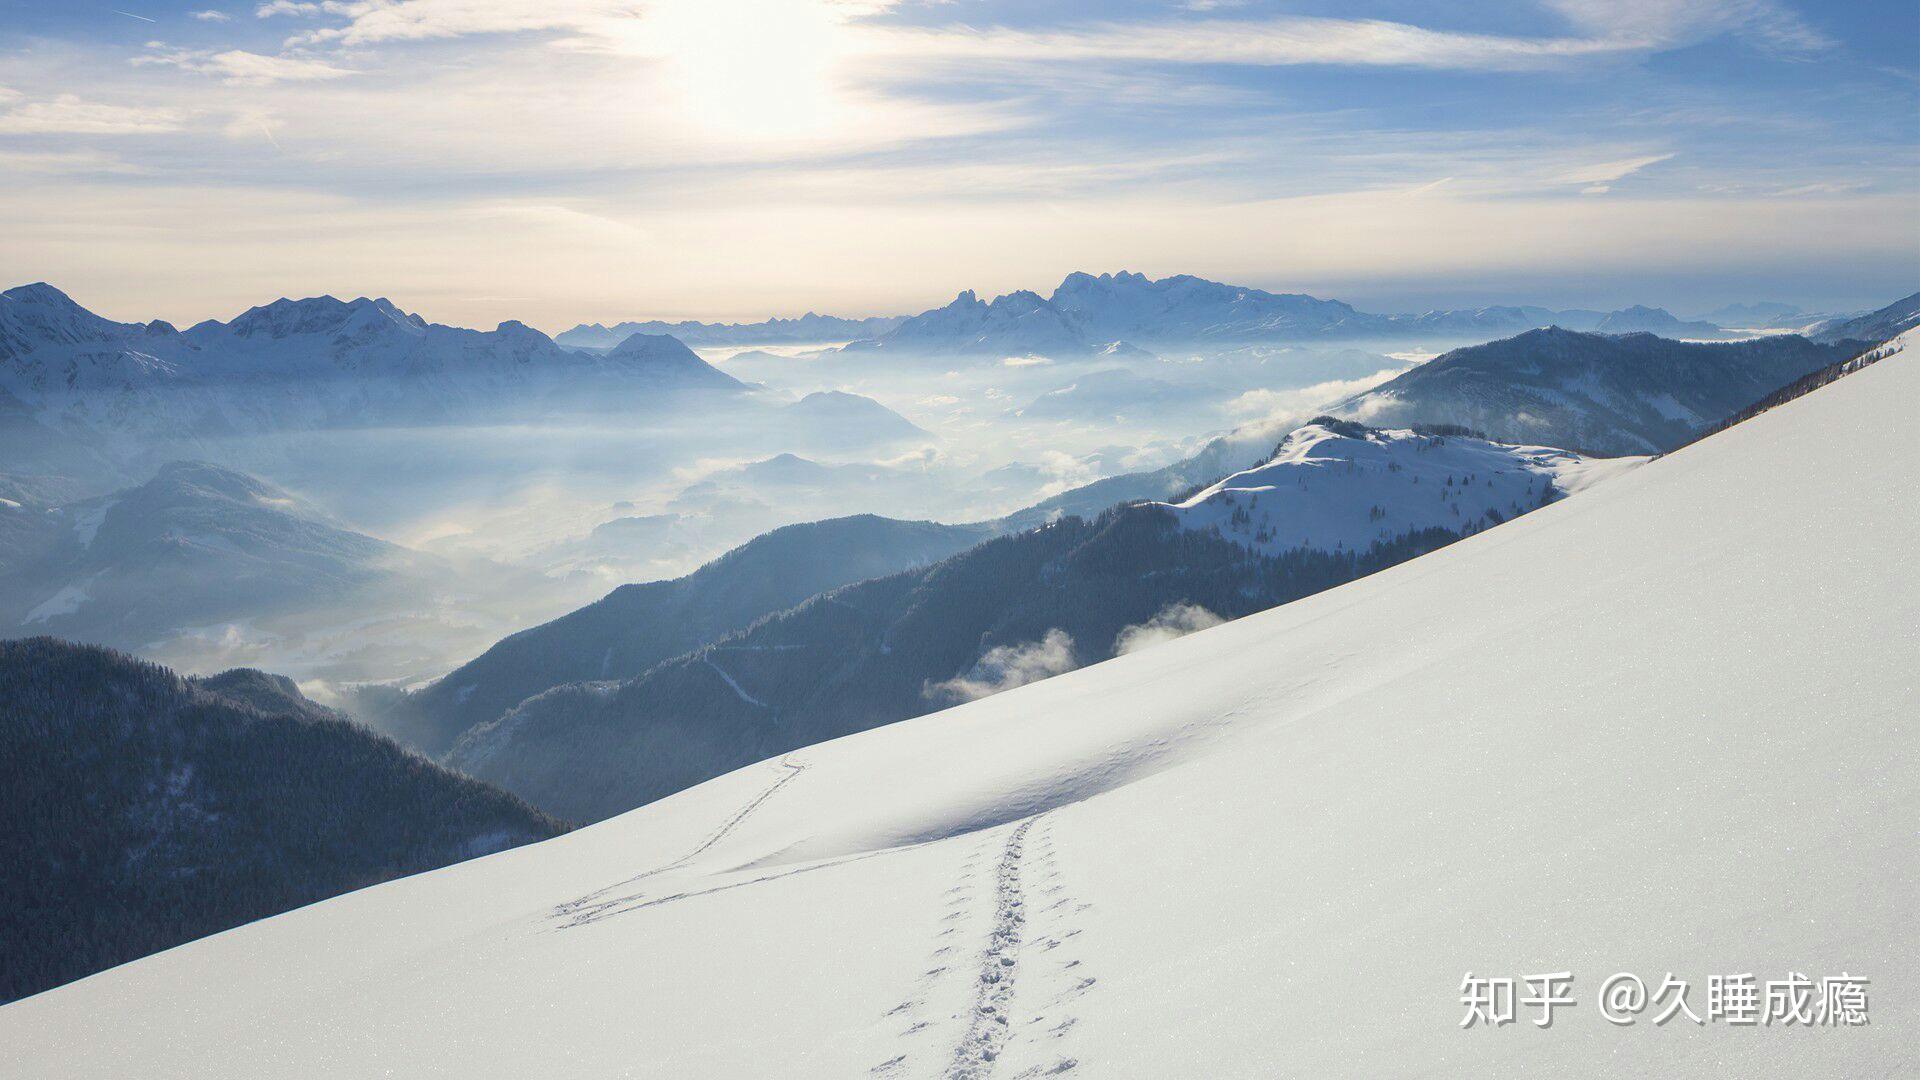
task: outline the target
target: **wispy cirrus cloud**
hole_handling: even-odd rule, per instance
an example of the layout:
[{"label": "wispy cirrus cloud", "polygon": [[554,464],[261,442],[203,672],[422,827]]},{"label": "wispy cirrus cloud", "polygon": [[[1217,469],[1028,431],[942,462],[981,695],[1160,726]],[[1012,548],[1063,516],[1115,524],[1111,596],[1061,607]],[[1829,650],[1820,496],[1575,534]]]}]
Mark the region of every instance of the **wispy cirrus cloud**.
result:
[{"label": "wispy cirrus cloud", "polygon": [[[1914,207],[1912,134],[1886,119],[1915,92],[1871,63],[1790,64],[1844,31],[1846,57],[1862,49],[1854,23],[1801,0],[1504,0],[1496,5],[1320,4],[1338,17],[1267,16],[1274,4],[945,5],[874,0],[248,0],[184,28],[169,46],[100,41],[77,19],[71,37],[10,55],[0,105],[0,221],[13,255],[76,273],[111,249],[118,265],[217,251],[234,300],[247,299],[263,280],[306,280],[324,263],[341,289],[368,275],[404,277],[479,323],[506,317],[564,319],[588,299],[615,306],[641,294],[664,311],[749,319],[792,304],[850,311],[917,310],[964,286],[1005,291],[1084,267],[1137,266],[1388,304],[1461,306],[1532,298],[1551,279],[1565,306],[1595,306],[1597,284],[1661,273],[1764,272],[1791,283],[1812,274],[1900,277],[1914,260],[1893,220]],[[122,135],[111,160],[74,155],[85,133]],[[1288,409],[1293,401],[1237,400],[1234,417]],[[326,196],[322,209],[288,215],[276,200]],[[83,252],[71,238],[107,221],[116,229]],[[538,299],[496,308],[464,298],[510,294]]]},{"label": "wispy cirrus cloud", "polygon": [[0,91],[0,107],[14,103],[0,114],[0,134],[144,135],[177,131],[184,126],[185,114],[176,109],[119,105],[87,100],[72,94],[61,94],[49,100],[24,102],[24,95],[16,91]]},{"label": "wispy cirrus cloud", "polygon": [[1835,43],[1810,25],[1796,11],[1772,0],[1546,0],[1547,5],[1578,29],[1592,35],[1644,43],[1643,47],[1656,48],[1691,42],[1720,33],[1732,33],[1777,50],[1811,53],[1831,49]]},{"label": "wispy cirrus cloud", "polygon": [[[1113,61],[1270,66],[1315,64],[1473,70],[1534,70],[1586,58],[1658,50],[1726,31],[1782,48],[1812,51],[1832,44],[1791,11],[1768,0],[1544,0],[1576,32],[1557,36],[1521,36],[1438,29],[1387,19],[1287,15],[1262,18],[1219,17],[1216,13],[1243,7],[1239,0],[1190,0],[1177,6],[1189,16],[1172,19],[1069,23],[1036,30],[946,22],[911,27],[878,25],[868,19],[899,7],[893,0],[791,0],[847,27],[852,50],[939,58],[1060,61]],[[345,21],[294,36],[290,44],[369,44],[552,30],[576,36],[573,43],[620,49],[647,46],[649,22],[666,22],[683,3],[711,6],[710,0],[669,0],[638,8],[622,0],[272,0],[256,9],[258,15],[330,15]]]},{"label": "wispy cirrus cloud", "polygon": [[355,70],[339,67],[323,59],[293,55],[272,56],[241,50],[211,51],[177,50],[152,53],[134,59],[133,64],[170,66],[193,72],[218,76],[231,85],[260,86],[283,82],[305,82],[336,79],[356,74]]},{"label": "wispy cirrus cloud", "polygon": [[889,51],[929,58],[1014,60],[1042,62],[1087,61],[1266,66],[1332,65],[1516,71],[1537,69],[1583,58],[1645,49],[1645,42],[1607,37],[1523,37],[1435,30],[1387,20],[1287,16],[1255,20],[1214,18],[1107,24],[1039,30],[949,27],[874,31],[874,44]]},{"label": "wispy cirrus cloud", "polygon": [[619,23],[632,23],[645,17],[633,4],[614,0],[457,0],[335,0],[322,5],[276,0],[259,8],[259,14],[316,14],[316,10],[345,19],[344,23],[295,35],[292,44],[311,45],[333,42],[351,46],[539,31],[562,31],[593,36],[619,37]]},{"label": "wispy cirrus cloud", "polygon": [[1582,165],[1548,178],[1548,182],[1554,184],[1577,184],[1594,185],[1611,184],[1650,166],[1675,158],[1675,153],[1660,153]]}]

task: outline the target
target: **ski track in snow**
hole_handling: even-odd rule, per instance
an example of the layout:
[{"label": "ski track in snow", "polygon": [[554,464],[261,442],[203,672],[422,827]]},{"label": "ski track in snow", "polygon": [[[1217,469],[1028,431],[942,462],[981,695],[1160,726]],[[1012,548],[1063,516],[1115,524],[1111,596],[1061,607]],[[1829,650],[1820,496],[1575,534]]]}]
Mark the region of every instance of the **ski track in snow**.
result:
[{"label": "ski track in snow", "polygon": [[[1051,1040],[1062,1038],[1077,1025],[1077,1017],[1055,1007],[1066,1005],[1095,985],[1075,960],[1054,951],[1079,934],[1073,918],[1090,906],[1061,896],[1060,872],[1053,862],[1052,822],[1045,811],[1014,825],[996,854],[983,842],[961,864],[962,879],[949,890],[930,959],[934,965],[922,975],[917,992],[885,1015],[906,1025],[898,1034],[906,1049],[869,1069],[869,1075],[894,1080],[908,1076],[937,1075],[949,1080],[987,1080],[1003,1063],[1017,1040],[1024,1059],[1042,1058],[1014,1075],[1016,1080],[1062,1075],[1078,1067],[1077,1059],[1051,1052]],[[928,1015],[929,1000],[956,977],[966,978],[965,1006],[941,1017]],[[983,929],[974,924],[985,918],[984,941],[975,963],[955,965],[958,940]],[[961,1029],[945,1051],[921,1052],[916,1041],[957,1024]],[[974,900],[977,892],[988,892],[992,907],[983,911]],[[981,882],[976,866],[991,858],[991,873]]]},{"label": "ski track in snow", "polygon": [[[605,900],[598,899],[611,891],[683,866],[715,846],[786,785],[806,770],[806,764],[795,762],[789,754],[778,763],[784,772],[689,852],[677,859],[557,906],[551,916],[562,921],[561,929],[585,925],[616,913],[656,904],[638,893]],[[680,894],[668,899],[678,899],[690,894]]]},{"label": "ski track in snow", "polygon": [[1011,831],[996,869],[994,884],[994,919],[977,973],[978,984],[975,1005],[947,1075],[952,1080],[982,1080],[990,1074],[1010,1034],[1010,1011],[1026,919],[1026,903],[1021,881],[1025,840],[1037,817],[1027,819]]}]

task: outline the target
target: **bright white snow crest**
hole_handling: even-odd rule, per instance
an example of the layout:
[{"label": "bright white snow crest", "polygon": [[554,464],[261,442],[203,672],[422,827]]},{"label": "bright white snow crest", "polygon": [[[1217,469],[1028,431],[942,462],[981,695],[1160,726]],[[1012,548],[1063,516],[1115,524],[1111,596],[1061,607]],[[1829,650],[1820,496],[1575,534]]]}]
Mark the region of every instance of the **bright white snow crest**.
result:
[{"label": "bright white snow crest", "polygon": [[1457,534],[1473,532],[1524,514],[1597,479],[1642,464],[1647,458],[1590,459],[1556,448],[1509,445],[1458,434],[1423,434],[1410,430],[1383,430],[1326,418],[1290,433],[1269,461],[1233,475],[1170,508],[1187,528],[1213,530],[1229,540],[1272,554],[1300,548],[1359,552],[1408,534],[1436,528]]},{"label": "bright white snow crest", "polygon": [[[1574,497],[1345,587],[1041,682],[770,760],[562,838],[353,893],[162,953],[0,1009],[0,1045],[22,1077],[271,1077],[939,1077],[1834,1076],[1905,1076],[1920,1053],[1920,939],[1913,916],[1914,829],[1920,817],[1920,579],[1912,562],[1920,505],[1900,497],[1920,463],[1909,429],[1920,367],[1898,356]],[[1314,469],[1364,469],[1391,513],[1453,516],[1537,489],[1555,463],[1459,438],[1422,450],[1412,436],[1313,434],[1290,446],[1259,502],[1314,507]],[[1605,1022],[1595,995],[1619,971],[1687,979],[1699,1013],[1712,976],[1852,975],[1871,980],[1871,1023],[1831,1029]],[[1561,970],[1577,1003],[1547,1028],[1460,1028],[1462,975],[1518,977]],[[1364,543],[1378,523],[1340,520],[1312,535]]]}]

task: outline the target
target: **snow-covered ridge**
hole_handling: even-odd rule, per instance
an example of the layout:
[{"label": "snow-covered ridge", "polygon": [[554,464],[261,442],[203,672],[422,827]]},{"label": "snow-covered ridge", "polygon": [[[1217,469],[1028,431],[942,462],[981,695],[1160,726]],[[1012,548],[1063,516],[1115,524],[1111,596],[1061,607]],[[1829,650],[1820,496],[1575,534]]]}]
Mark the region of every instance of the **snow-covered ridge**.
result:
[{"label": "snow-covered ridge", "polygon": [[1269,461],[1228,477],[1168,509],[1188,528],[1214,531],[1227,539],[1270,554],[1301,548],[1363,552],[1376,543],[1434,528],[1468,534],[1516,517],[1566,494],[1646,462],[1647,457],[1593,458],[1549,447],[1508,445],[1465,434],[1376,429],[1326,416],[1289,434]]}]

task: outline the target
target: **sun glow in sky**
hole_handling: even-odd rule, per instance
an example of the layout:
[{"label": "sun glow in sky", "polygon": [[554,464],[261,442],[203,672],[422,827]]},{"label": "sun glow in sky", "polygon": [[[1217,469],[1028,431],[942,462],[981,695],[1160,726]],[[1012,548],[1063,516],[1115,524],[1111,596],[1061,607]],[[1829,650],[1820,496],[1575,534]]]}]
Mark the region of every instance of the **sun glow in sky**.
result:
[{"label": "sun glow in sky", "polygon": [[758,318],[813,309],[852,315],[921,310],[969,286],[985,294],[1050,285],[1069,269],[1187,272],[1398,310],[1511,302],[1600,308],[1641,301],[1688,309],[1768,298],[1827,308],[1881,303],[1920,284],[1920,88],[1911,0],[1504,0],[1494,3],[1113,0],[1096,4],[889,0],[157,0],[116,12],[87,5],[27,5],[0,26],[0,218],[8,282],[45,278],[111,315],[193,322],[282,294],[383,294],[439,320],[486,325],[511,317],[547,327],[638,317]]},{"label": "sun glow in sky", "polygon": [[661,60],[675,111],[707,132],[723,138],[778,139],[825,134],[848,122],[851,111],[839,80],[847,46],[846,13],[831,5],[803,0],[773,4],[762,0],[667,0],[618,25],[616,40],[624,51]]}]

